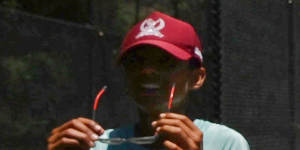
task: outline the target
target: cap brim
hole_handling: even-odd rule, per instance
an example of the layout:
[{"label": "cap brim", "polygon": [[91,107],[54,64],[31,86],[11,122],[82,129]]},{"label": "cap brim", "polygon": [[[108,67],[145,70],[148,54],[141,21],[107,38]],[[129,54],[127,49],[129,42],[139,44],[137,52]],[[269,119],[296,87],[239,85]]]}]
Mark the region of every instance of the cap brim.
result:
[{"label": "cap brim", "polygon": [[151,45],[156,46],[162,49],[179,59],[183,60],[187,60],[191,58],[192,57],[191,54],[190,54],[183,49],[179,47],[164,41],[154,40],[140,40],[142,41],[138,41],[125,48],[119,56],[118,61],[119,62],[123,55],[131,49],[137,46],[144,45]]}]

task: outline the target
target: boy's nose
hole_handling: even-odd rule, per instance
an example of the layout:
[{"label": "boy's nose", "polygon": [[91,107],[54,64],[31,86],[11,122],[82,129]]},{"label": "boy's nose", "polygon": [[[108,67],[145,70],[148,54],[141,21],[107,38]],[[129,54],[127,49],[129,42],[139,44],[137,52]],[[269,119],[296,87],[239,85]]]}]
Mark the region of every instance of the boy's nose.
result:
[{"label": "boy's nose", "polygon": [[156,74],[157,72],[157,70],[151,67],[147,67],[141,70],[143,71],[140,73],[148,75],[152,74]]}]

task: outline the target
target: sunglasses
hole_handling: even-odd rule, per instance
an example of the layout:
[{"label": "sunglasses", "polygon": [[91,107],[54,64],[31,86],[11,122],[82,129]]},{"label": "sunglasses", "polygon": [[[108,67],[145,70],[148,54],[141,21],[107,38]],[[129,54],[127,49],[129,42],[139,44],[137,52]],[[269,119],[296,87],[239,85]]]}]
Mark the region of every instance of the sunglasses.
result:
[{"label": "sunglasses", "polygon": [[[119,145],[123,143],[127,142],[140,145],[148,144],[152,144],[156,142],[158,140],[159,136],[160,135],[155,135],[153,136],[136,137],[128,138],[110,138],[106,139],[102,138],[99,138],[98,141],[111,145]],[[98,107],[98,103],[101,97],[104,93],[107,88],[107,86],[104,86],[99,92],[96,97],[94,102],[93,113],[92,119],[95,120],[97,107]],[[171,111],[172,105],[175,89],[175,82],[172,86],[169,98],[168,108],[169,112]]]}]

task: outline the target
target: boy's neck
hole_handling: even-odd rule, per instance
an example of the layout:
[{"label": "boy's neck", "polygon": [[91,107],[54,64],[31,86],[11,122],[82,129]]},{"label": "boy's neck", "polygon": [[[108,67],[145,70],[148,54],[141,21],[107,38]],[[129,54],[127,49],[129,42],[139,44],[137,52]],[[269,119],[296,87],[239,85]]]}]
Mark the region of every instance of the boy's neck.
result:
[{"label": "boy's neck", "polygon": [[158,120],[159,116],[159,114],[149,114],[145,112],[144,112],[141,110],[139,110],[139,117],[140,119],[135,128],[135,136],[150,136],[154,135],[155,130],[154,129],[151,124],[153,121]]}]

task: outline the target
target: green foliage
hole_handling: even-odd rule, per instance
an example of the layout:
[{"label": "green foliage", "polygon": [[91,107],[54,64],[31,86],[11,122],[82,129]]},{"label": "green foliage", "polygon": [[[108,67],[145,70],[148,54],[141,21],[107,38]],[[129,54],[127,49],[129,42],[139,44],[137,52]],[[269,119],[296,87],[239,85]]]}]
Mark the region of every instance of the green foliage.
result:
[{"label": "green foliage", "polygon": [[128,31],[135,21],[134,19],[135,13],[135,9],[134,11],[135,5],[131,0],[131,2],[127,2],[123,0],[118,0],[119,3],[117,11],[117,15],[116,19],[118,23],[116,25],[116,29],[119,29],[120,32],[124,34],[125,33]]},{"label": "green foliage", "polygon": [[[37,97],[33,91],[41,91],[39,90],[49,91],[50,85],[58,86],[61,84],[63,84],[71,79],[71,77],[66,65],[59,58],[55,57],[50,54],[43,52],[39,52],[37,53],[29,54],[25,56],[13,56],[2,58],[1,65],[7,75],[4,82],[6,90],[5,101],[8,101],[9,104],[13,104],[12,107],[16,107],[21,106],[18,111],[20,110],[24,110],[24,112],[28,112],[28,107],[33,101],[42,100],[42,94],[41,97]],[[11,110],[16,110],[15,108]]]},{"label": "green foliage", "polygon": [[[181,0],[167,0],[161,1],[157,0],[115,0],[105,1],[67,0],[25,0],[27,1],[19,0],[0,0],[0,4],[5,7],[14,8],[18,9],[35,14],[50,17],[81,23],[88,23],[90,20],[90,15],[94,16],[94,20],[99,29],[105,32],[113,27],[116,31],[122,35],[124,35],[129,28],[135,23],[136,15],[140,19],[146,17],[150,13],[154,11],[161,11],[168,14],[172,15],[191,22],[197,26],[202,23],[201,18],[202,20],[203,11],[205,7],[205,0],[191,0],[187,1]],[[136,10],[136,3],[139,1],[139,10]]]},{"label": "green foliage", "polygon": [[37,89],[41,89],[49,88],[49,86],[53,84],[56,86],[61,86],[65,84],[70,81],[71,77],[70,73],[66,65],[64,64],[69,62],[63,62],[58,58],[57,58],[55,54],[50,54],[43,52],[38,52],[40,53],[35,53],[20,57],[14,56],[7,57],[2,59],[1,64],[2,68],[3,68],[7,71],[8,77],[5,82],[7,86],[6,87],[8,91],[7,98],[16,101],[20,101],[20,103],[25,103],[36,99],[29,99],[31,100],[23,99],[15,99],[16,95],[29,96],[31,91],[28,91],[28,88],[36,87]]},{"label": "green foliage", "polygon": [[[68,54],[63,53],[38,51],[40,52],[30,52],[29,54],[22,56],[18,56],[2,57],[0,63],[1,72],[4,74],[1,85],[1,89],[5,91],[5,93],[0,95],[1,96],[0,107],[0,126],[4,128],[5,130],[1,132],[3,143],[10,145],[14,143],[25,143],[37,137],[45,137],[44,133],[48,133],[49,132],[47,128],[54,123],[52,119],[54,114],[48,111],[54,107],[56,103],[61,102],[64,94],[69,94],[74,84],[72,73],[69,68],[71,60]],[[36,142],[41,144],[46,142],[42,140]],[[25,140],[24,137],[28,137]]]},{"label": "green foliage", "polygon": [[19,8],[20,6],[20,5],[18,1],[19,0],[3,0],[0,4],[5,7],[12,8]]}]

